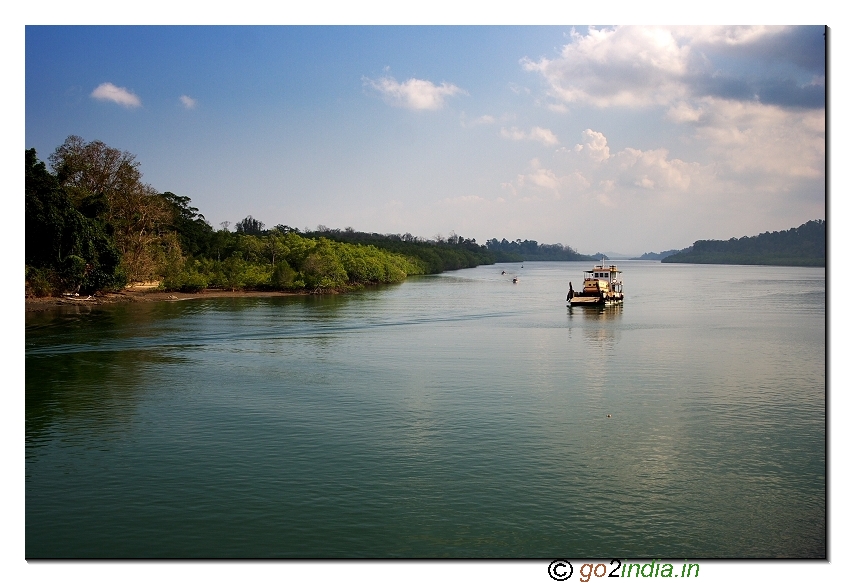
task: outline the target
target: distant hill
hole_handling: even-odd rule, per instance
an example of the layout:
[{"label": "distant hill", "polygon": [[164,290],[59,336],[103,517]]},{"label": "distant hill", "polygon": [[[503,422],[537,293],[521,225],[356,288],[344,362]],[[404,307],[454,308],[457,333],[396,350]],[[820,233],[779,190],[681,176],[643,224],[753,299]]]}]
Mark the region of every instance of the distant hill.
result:
[{"label": "distant hill", "polygon": [[783,231],[766,232],[754,237],[733,238],[725,241],[713,240],[698,240],[691,247],[662,259],[666,263],[693,263],[802,266],[826,267],[826,226],[824,220],[811,220],[799,227]]},{"label": "distant hill", "polygon": [[633,258],[637,260],[656,260],[660,261],[667,257],[681,252],[682,251],[677,249],[675,250],[671,250],[663,251],[659,253],[651,252],[645,253],[639,257]]}]

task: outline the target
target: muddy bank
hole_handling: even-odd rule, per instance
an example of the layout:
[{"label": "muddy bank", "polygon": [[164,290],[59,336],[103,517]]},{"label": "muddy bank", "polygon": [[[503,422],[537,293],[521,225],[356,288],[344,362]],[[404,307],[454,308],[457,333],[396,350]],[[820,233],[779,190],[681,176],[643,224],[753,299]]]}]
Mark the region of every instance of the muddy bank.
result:
[{"label": "muddy bank", "polygon": [[273,291],[247,291],[205,290],[197,293],[169,292],[146,289],[127,289],[121,292],[113,293],[99,293],[89,296],[38,297],[25,297],[26,312],[33,312],[44,311],[64,306],[99,305],[121,303],[142,302],[179,301],[195,299],[251,297],[269,297],[303,295],[298,293]]}]

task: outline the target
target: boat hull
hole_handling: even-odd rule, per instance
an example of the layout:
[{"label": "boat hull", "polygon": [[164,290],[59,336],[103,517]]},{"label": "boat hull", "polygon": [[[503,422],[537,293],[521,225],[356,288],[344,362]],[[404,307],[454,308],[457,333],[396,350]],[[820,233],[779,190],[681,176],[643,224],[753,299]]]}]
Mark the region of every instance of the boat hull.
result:
[{"label": "boat hull", "polygon": [[584,296],[577,294],[568,300],[568,304],[572,306],[574,305],[581,306],[583,305],[588,306],[592,306],[618,304],[623,302],[623,294],[614,294],[605,297],[601,296]]}]

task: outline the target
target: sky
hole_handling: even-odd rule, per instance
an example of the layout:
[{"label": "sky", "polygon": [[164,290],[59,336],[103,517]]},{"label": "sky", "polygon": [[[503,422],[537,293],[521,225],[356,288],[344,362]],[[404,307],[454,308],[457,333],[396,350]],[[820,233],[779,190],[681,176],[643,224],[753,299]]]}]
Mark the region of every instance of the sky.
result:
[{"label": "sky", "polygon": [[25,143],[44,160],[72,134],[135,154],[145,181],[156,189],[189,197],[216,229],[250,215],[270,226],[346,228],[379,233],[407,233],[428,238],[453,232],[481,243],[493,237],[566,244],[583,253],[609,252],[628,254],[683,248],[700,239],[724,239],[795,227],[809,220],[826,218],[825,137],[825,52],[822,26],[565,26],[25,26]]}]

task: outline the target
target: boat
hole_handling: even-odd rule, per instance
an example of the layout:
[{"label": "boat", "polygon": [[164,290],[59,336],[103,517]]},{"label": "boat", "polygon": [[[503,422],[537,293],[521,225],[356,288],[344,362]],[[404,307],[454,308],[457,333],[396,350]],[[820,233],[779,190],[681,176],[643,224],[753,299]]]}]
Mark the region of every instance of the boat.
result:
[{"label": "boat", "polygon": [[514,277],[513,279],[513,283],[515,283],[515,284],[519,282],[519,277]]},{"label": "boat", "polygon": [[574,291],[570,281],[570,288],[566,298],[568,305],[606,305],[622,303],[624,298],[621,271],[614,265],[606,266],[604,260],[602,265],[597,265],[591,270],[584,271],[583,287],[581,291]]}]

